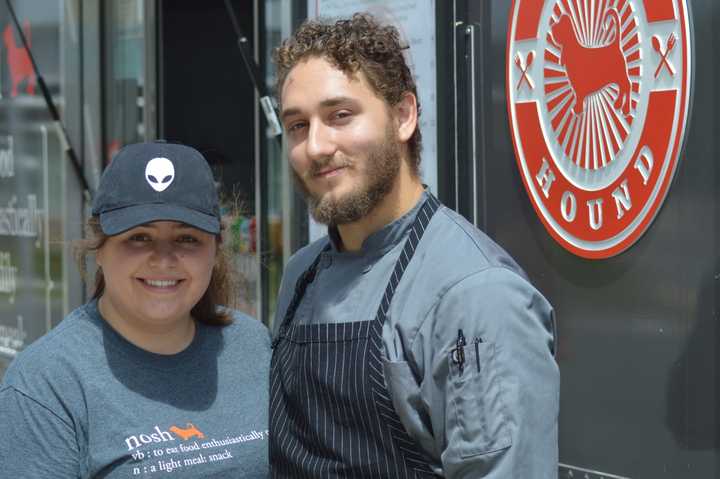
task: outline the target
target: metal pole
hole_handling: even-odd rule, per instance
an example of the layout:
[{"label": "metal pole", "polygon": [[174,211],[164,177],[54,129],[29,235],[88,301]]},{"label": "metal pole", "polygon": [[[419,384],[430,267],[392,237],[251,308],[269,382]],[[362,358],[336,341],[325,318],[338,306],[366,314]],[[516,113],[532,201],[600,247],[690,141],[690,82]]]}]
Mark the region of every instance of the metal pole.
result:
[{"label": "metal pole", "polygon": [[230,0],[224,0],[227,11],[232,23],[237,39],[237,44],[239,49],[245,66],[256,90],[260,98],[260,103],[272,135],[276,138],[280,145],[281,141],[282,128],[279,121],[274,103],[263,80],[257,63],[254,61],[247,36],[243,33],[236,16]]}]

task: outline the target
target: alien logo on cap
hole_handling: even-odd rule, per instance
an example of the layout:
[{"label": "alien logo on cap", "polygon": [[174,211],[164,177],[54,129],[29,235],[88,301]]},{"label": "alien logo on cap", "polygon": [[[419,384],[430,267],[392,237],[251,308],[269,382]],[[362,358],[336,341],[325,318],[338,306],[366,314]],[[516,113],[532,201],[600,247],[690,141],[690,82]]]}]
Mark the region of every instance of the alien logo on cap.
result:
[{"label": "alien logo on cap", "polygon": [[151,187],[157,192],[161,192],[168,188],[172,182],[175,175],[173,163],[166,158],[159,157],[153,159],[147,163],[145,174],[146,179]]}]

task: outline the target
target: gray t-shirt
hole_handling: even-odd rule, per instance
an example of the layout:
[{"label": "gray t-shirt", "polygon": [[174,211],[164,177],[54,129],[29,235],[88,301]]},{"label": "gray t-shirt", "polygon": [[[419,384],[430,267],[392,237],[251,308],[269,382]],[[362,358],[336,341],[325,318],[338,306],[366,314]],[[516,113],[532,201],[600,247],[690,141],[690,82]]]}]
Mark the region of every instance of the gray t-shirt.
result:
[{"label": "gray t-shirt", "polygon": [[[524,273],[506,252],[458,214],[443,205],[432,218],[399,285],[389,309],[383,331],[385,379],[397,413],[409,433],[427,453],[436,472],[450,479],[487,477],[548,479],[557,477],[558,448],[559,370],[553,356],[555,345],[555,324],[552,306],[528,281]],[[291,258],[283,278],[275,322],[279,326],[293,296],[296,280],[330,241],[331,249],[321,255],[315,280],[308,287],[295,316],[295,324],[317,324],[373,320],[387,285],[422,201],[407,214],[367,237],[360,252],[339,251],[336,231],[301,250]],[[453,358],[460,330],[466,339],[465,360],[462,370]]]},{"label": "gray t-shirt", "polygon": [[16,478],[144,478],[157,477],[180,478],[226,477],[265,478],[268,474],[267,440],[268,374],[270,351],[269,333],[263,324],[239,313],[234,313],[234,322],[225,328],[199,324],[193,342],[182,352],[172,355],[158,355],[138,348],[119,335],[101,318],[94,301],[77,309],[48,334],[31,345],[17,357],[8,370],[0,387],[0,476]]}]

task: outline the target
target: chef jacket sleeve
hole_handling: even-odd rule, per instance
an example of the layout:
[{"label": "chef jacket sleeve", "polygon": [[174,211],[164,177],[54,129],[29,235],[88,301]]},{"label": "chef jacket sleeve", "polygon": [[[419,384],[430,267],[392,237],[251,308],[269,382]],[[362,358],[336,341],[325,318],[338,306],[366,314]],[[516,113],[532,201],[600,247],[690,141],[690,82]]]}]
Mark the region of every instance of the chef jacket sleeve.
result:
[{"label": "chef jacket sleeve", "polygon": [[[447,478],[540,479],[557,477],[558,445],[559,370],[554,358],[555,325],[552,307],[538,291],[517,273],[501,267],[494,267],[472,274],[453,285],[440,297],[425,319],[413,348],[426,365],[421,387],[423,402],[427,405],[443,473]],[[460,348],[458,343],[464,337],[465,345]]]}]

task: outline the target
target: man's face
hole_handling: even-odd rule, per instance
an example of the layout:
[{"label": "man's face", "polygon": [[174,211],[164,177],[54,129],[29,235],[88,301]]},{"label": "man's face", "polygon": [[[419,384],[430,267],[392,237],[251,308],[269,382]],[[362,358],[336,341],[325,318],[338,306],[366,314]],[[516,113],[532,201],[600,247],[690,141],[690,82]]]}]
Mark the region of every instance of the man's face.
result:
[{"label": "man's face", "polygon": [[321,58],[314,57],[297,65],[289,72],[282,89],[282,119],[287,135],[290,162],[293,169],[296,183],[305,195],[314,218],[321,223],[334,225],[354,222],[365,216],[385,198],[396,182],[401,162],[401,146],[391,111],[383,100],[376,95],[361,72],[350,77]]}]

